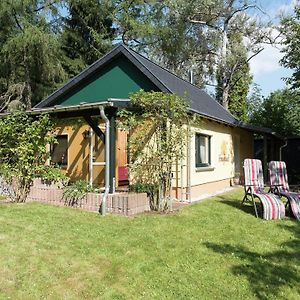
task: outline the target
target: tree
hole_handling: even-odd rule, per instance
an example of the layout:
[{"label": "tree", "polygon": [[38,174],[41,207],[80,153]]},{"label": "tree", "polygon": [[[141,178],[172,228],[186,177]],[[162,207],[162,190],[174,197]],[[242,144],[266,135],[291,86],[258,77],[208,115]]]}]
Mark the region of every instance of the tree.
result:
[{"label": "tree", "polygon": [[289,136],[300,135],[300,122],[299,118],[300,112],[300,93],[297,91],[292,91],[288,89],[284,89],[282,90],[278,90],[270,94],[262,103],[261,107],[254,112],[251,118],[251,123],[261,126],[270,128],[279,134],[283,136]]},{"label": "tree", "polygon": [[2,103],[0,103],[1,110],[5,109],[11,101],[18,101],[23,108],[29,108],[51,91],[64,79],[64,73],[60,61],[59,45],[58,40],[53,31],[49,20],[51,15],[57,13],[56,1],[51,2],[34,0],[30,0],[22,1],[19,0],[15,1],[2,1],[0,5],[0,23],[1,27],[0,36],[1,47],[0,52],[0,94]]},{"label": "tree", "polygon": [[[54,137],[51,131],[52,126],[48,115],[42,115],[34,119],[34,118],[24,113],[14,113],[0,119],[0,169],[1,175],[13,188],[13,200],[17,202],[25,202],[32,182],[35,177],[39,177],[54,180],[64,178],[60,174],[60,170],[50,167],[45,166],[46,150],[46,145],[55,141]],[[52,178],[49,178],[49,174],[52,174]]]},{"label": "tree", "polygon": [[292,69],[293,73],[291,77],[286,81],[294,88],[300,88],[300,55],[299,51],[300,47],[300,6],[299,4],[294,7],[294,15],[289,16],[282,19],[281,24],[281,32],[284,38],[282,43],[284,46],[282,52],[285,53],[281,61],[281,63],[284,67]]},{"label": "tree", "polygon": [[112,13],[113,9],[113,5],[112,1],[102,0],[97,1],[91,0],[84,1],[80,0],[67,0],[69,15],[64,18],[64,22],[62,36],[62,47],[65,57],[63,61],[64,67],[69,76],[75,76],[87,66],[91,64],[107,52],[112,46],[112,41],[114,37],[115,30],[113,27]]},{"label": "tree", "polygon": [[242,40],[242,37],[240,33],[234,33],[228,37],[229,42],[229,46],[226,64],[227,66],[227,74],[222,66],[217,73],[217,83],[216,98],[221,103],[224,96],[224,91],[222,87],[223,81],[227,78],[229,90],[228,91],[228,109],[235,117],[244,122],[248,122],[247,111],[247,98],[249,90],[250,85],[252,80],[252,76],[250,73],[250,69],[249,64],[247,60],[247,52]]},{"label": "tree", "polygon": [[[136,31],[135,27],[139,26],[139,20],[145,20],[140,17],[134,22],[130,23],[132,28],[127,31],[128,39],[132,41],[132,45],[147,50],[151,57],[180,76],[186,79],[188,75],[188,71],[192,69],[195,75],[195,84],[202,87],[206,84],[214,84],[218,76],[218,83],[217,87],[221,104],[228,110],[230,100],[229,97],[230,91],[244,76],[235,76],[236,72],[242,75],[250,59],[263,50],[263,43],[271,42],[270,30],[263,26],[254,16],[247,13],[257,9],[256,1],[239,0],[224,1],[226,0],[202,1],[168,0],[153,4],[152,1],[146,1],[145,7],[151,6],[152,9],[139,9],[145,13],[151,12],[152,22],[148,23],[148,30],[143,31],[147,34],[145,35],[140,31]],[[231,37],[240,34],[240,46],[245,48],[246,57],[239,58],[239,51],[233,51],[238,46]],[[249,81],[249,74],[245,73],[245,82]],[[132,6],[137,1],[131,1]],[[128,15],[129,20],[132,15]]]},{"label": "tree", "polygon": [[259,112],[260,111],[263,104],[264,98],[262,95],[262,91],[259,85],[254,83],[250,94],[247,99],[247,118],[248,122],[254,121],[253,120],[257,117],[255,117]]},{"label": "tree", "polygon": [[131,179],[135,185],[143,187],[150,195],[151,202],[150,203],[152,209],[162,211],[167,208],[171,195],[172,170],[173,166],[182,154],[182,148],[186,139],[186,131],[184,127],[187,123],[188,118],[187,113],[187,105],[184,99],[174,94],[170,94],[159,92],[147,92],[141,91],[130,96],[132,106],[120,112],[121,126],[126,128],[130,132],[129,145],[129,171]]}]

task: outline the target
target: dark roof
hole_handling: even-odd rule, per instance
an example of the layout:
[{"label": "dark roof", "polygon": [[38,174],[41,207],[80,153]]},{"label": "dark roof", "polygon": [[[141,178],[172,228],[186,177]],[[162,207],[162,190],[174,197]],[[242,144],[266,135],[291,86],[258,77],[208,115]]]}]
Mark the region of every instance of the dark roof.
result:
[{"label": "dark roof", "polygon": [[126,57],[150,80],[163,92],[175,93],[181,96],[186,96],[189,102],[190,111],[210,119],[230,125],[236,126],[257,132],[262,132],[272,134],[272,130],[244,124],[238,120],[220,104],[203,90],[192,84],[180,78],[174,74],[131,49],[122,44],[120,44],[111,51],[87,68],[78,75],[69,81],[69,82],[36,105],[35,108],[43,108],[53,106],[58,98],[64,95],[83,81],[91,76],[114,59],[120,55],[124,55]]},{"label": "dark roof", "polygon": [[239,121],[214,99],[210,96],[203,90],[185,80],[184,80],[167,70],[154,63],[148,59],[134,51],[130,49],[128,49],[132,55],[144,65],[155,77],[159,79],[170,92],[175,93],[181,96],[187,96],[190,103],[189,104],[191,111],[195,112],[204,116],[220,121],[231,124],[237,125]]}]

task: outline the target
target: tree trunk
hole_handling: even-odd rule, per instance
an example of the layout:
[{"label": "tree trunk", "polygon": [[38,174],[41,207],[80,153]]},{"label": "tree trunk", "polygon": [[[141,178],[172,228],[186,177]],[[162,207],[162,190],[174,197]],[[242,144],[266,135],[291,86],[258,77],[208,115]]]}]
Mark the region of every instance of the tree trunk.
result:
[{"label": "tree trunk", "polygon": [[228,110],[229,104],[229,89],[230,89],[229,85],[225,85],[223,88],[222,93],[222,106],[227,110]]}]

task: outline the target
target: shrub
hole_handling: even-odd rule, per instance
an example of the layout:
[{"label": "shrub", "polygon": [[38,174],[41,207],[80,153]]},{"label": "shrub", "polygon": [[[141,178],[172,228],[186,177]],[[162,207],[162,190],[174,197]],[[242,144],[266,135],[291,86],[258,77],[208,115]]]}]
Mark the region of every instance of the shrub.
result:
[{"label": "shrub", "polygon": [[11,186],[13,190],[13,201],[20,202],[25,202],[31,186],[33,179],[37,177],[49,176],[52,169],[51,180],[60,179],[59,171],[50,166],[47,172],[42,172],[46,157],[46,145],[56,140],[51,132],[52,126],[49,116],[45,114],[38,116],[32,116],[23,112],[16,112],[0,119],[0,174],[5,182]]},{"label": "shrub", "polygon": [[158,208],[159,202],[159,186],[154,184],[149,184],[141,182],[138,182],[129,186],[129,188],[131,192],[142,193],[146,193],[150,200],[150,206],[151,210],[155,210],[157,206]]},{"label": "shrub", "polygon": [[80,206],[82,201],[88,192],[93,192],[94,188],[82,180],[80,180],[72,183],[64,188],[63,196],[64,202],[65,200],[65,205],[72,206]]}]

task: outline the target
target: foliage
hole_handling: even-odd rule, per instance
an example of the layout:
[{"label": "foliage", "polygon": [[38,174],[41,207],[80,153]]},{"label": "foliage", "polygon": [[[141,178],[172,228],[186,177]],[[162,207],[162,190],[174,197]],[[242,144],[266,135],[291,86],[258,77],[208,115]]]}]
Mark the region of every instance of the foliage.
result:
[{"label": "foliage", "polygon": [[150,206],[151,210],[156,210],[158,205],[157,202],[159,191],[159,185],[155,184],[150,184],[141,182],[137,182],[131,185],[130,185],[129,189],[131,192],[140,193],[146,193],[150,200]]},{"label": "foliage", "polygon": [[124,127],[130,132],[129,145],[129,170],[130,176],[134,183],[140,184],[146,187],[151,187],[153,193],[157,193],[156,197],[153,195],[151,206],[156,210],[165,210],[168,205],[168,201],[171,197],[170,193],[172,177],[172,168],[181,154],[182,156],[182,147],[184,146],[186,138],[186,131],[184,127],[187,123],[188,119],[187,112],[187,103],[184,99],[176,95],[158,92],[148,92],[140,91],[130,96],[132,106],[121,111],[119,116],[122,120],[120,125]]},{"label": "foliage", "polygon": [[89,185],[86,181],[82,180],[78,180],[68,185],[64,188],[63,197],[64,201],[65,199],[65,204],[71,206],[78,206],[84,198],[88,192],[92,192],[94,191],[93,187]]},{"label": "foliage", "polygon": [[53,183],[53,182],[62,184],[64,186],[68,183],[69,179],[69,177],[68,177],[62,173],[60,168],[58,167],[49,166],[45,165],[41,165],[37,167],[35,177],[37,178],[41,178],[45,183],[49,184]]},{"label": "foliage", "polygon": [[173,214],[145,214],[130,218],[112,215],[101,218],[96,214],[57,206],[32,203],[20,206],[10,205],[0,205],[0,219],[1,237],[0,250],[1,280],[0,298],[21,299],[28,299],[28,295],[34,299],[150,299],[299,299],[300,263],[300,223],[289,219],[267,222],[253,216],[253,207],[240,206],[244,191],[240,189],[188,206]]},{"label": "foliage", "polygon": [[102,56],[111,48],[115,30],[112,25],[112,15],[113,5],[111,1],[103,0],[99,1],[89,0],[67,0],[68,15],[64,19],[61,39],[62,49],[65,55],[63,61],[64,68],[69,75],[70,76],[75,76],[87,66],[91,64]]},{"label": "foliage", "polygon": [[[44,167],[47,144],[54,141],[54,137],[51,133],[51,123],[48,115],[43,114],[38,117],[34,118],[24,113],[14,113],[0,119],[0,165],[1,175],[12,185],[16,202],[25,202],[31,184],[33,179],[38,176],[42,177],[46,175],[49,179],[49,174],[44,172]],[[53,180],[60,179],[62,178],[53,172],[51,179]],[[46,170],[50,171],[50,167]]]},{"label": "foliage", "polygon": [[[247,113],[247,97],[249,90],[249,86],[252,80],[252,76],[250,73],[250,69],[249,64],[247,60],[247,51],[245,46],[242,40],[242,35],[239,33],[234,33],[228,36],[228,47],[226,61],[227,68],[224,71],[224,67],[220,67],[217,73],[217,80],[218,84],[216,96],[217,100],[222,103],[224,96],[224,91],[228,91],[228,109],[235,117],[244,122],[248,122]],[[222,87],[223,83],[226,86]]]},{"label": "foliage", "polygon": [[1,45],[0,52],[0,84],[1,106],[5,108],[12,101],[17,101],[24,108],[29,108],[39,101],[65,79],[65,75],[60,63],[61,57],[58,38],[54,33],[50,20],[54,19],[57,13],[57,1],[47,2],[48,1],[26,0],[24,1],[19,0],[15,1],[1,1],[0,8],[0,41]]},{"label": "foliage", "polygon": [[[147,53],[150,57],[187,80],[189,71],[193,69],[195,84],[201,87],[208,83],[214,85],[219,75],[217,88],[221,95],[221,104],[228,109],[229,99],[229,92],[235,84],[245,76],[245,82],[250,81],[249,72],[244,73],[245,54],[249,60],[262,51],[264,42],[272,43],[270,24],[264,24],[257,18],[253,16],[253,12],[257,12],[259,8],[256,0],[249,1],[245,0],[223,1],[225,0],[205,1],[169,0],[165,1],[146,1],[143,6],[140,1],[124,1],[130,4],[133,11],[135,7],[139,13],[137,17],[127,14],[128,22],[131,26],[127,32],[128,39],[132,46]],[[235,51],[236,48],[244,48],[243,56],[239,56],[239,51]],[[231,37],[236,35],[240,36],[240,43],[236,42]],[[238,71],[240,76],[233,78]],[[151,18],[151,22],[147,22],[147,17]]]},{"label": "foliage", "polygon": [[254,112],[251,118],[251,123],[258,125],[271,128],[276,132],[284,136],[289,136],[300,135],[300,121],[299,117],[300,113],[300,93],[297,91],[292,91],[288,89],[284,89],[282,90],[278,90],[272,93],[268,97],[264,99],[260,108]]},{"label": "foliage", "polygon": [[284,67],[292,69],[293,73],[291,77],[287,79],[287,82],[291,84],[295,88],[300,88],[300,56],[299,52],[300,44],[300,4],[295,4],[294,10],[294,14],[289,16],[284,17],[281,22],[281,33],[283,36],[283,42],[284,47],[282,51],[284,55],[281,62]]},{"label": "foliage", "polygon": [[248,109],[247,112],[247,118],[250,122],[251,120],[253,121],[255,114],[256,116],[261,109],[264,99],[264,98],[262,95],[262,91],[259,85],[254,83],[252,86],[252,89],[250,94],[247,99],[247,105]]}]

